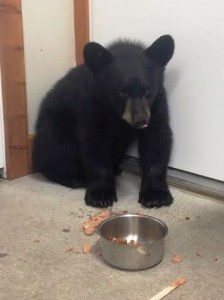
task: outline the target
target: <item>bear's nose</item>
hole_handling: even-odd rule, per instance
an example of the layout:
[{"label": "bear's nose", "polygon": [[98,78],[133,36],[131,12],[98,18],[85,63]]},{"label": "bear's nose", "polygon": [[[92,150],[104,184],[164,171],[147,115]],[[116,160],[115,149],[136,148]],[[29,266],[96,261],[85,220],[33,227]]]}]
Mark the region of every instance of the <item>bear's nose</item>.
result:
[{"label": "bear's nose", "polygon": [[136,128],[141,129],[149,127],[148,126],[147,121],[143,119],[136,121],[134,125]]}]

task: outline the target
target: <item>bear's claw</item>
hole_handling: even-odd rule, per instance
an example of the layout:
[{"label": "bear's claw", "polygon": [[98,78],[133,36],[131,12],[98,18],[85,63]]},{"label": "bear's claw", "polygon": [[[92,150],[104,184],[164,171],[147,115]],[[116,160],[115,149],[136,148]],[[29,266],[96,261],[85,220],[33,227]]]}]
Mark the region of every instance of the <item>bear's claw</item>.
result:
[{"label": "bear's claw", "polygon": [[87,205],[97,207],[105,208],[113,205],[114,202],[117,202],[117,198],[116,193],[115,191],[111,191],[105,190],[99,189],[101,190],[87,190],[85,197],[86,206]]},{"label": "bear's claw", "polygon": [[151,190],[146,192],[141,192],[139,197],[139,201],[138,202],[142,204],[142,206],[149,208],[158,208],[164,206],[168,206],[172,204],[173,200],[173,198],[170,192],[168,191]]}]

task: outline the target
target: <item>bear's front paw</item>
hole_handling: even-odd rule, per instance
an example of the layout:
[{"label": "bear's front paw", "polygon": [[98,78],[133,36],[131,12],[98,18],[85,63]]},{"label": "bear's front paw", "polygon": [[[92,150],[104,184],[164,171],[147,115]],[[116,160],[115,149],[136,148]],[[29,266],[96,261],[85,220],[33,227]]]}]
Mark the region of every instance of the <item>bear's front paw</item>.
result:
[{"label": "bear's front paw", "polygon": [[97,207],[105,208],[111,206],[113,206],[113,203],[117,201],[117,199],[116,192],[113,190],[100,189],[94,190],[87,189],[86,193],[85,198],[86,205]]},{"label": "bear's front paw", "polygon": [[168,206],[172,204],[173,200],[173,198],[171,194],[167,189],[167,191],[159,190],[150,190],[146,191],[141,191],[139,197],[139,202],[144,206],[148,208],[158,208],[164,206]]}]

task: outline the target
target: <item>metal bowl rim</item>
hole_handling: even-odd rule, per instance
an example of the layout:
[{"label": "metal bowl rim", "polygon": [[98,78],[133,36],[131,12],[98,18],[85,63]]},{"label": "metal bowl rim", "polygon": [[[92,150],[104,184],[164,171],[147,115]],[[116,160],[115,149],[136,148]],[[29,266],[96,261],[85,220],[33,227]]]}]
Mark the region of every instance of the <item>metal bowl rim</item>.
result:
[{"label": "metal bowl rim", "polygon": [[[109,241],[107,238],[102,235],[101,230],[104,224],[105,224],[109,221],[115,219],[126,217],[137,217],[142,218],[142,217],[153,220],[154,221],[160,224],[164,228],[165,232],[163,236],[159,239],[153,242],[153,245],[159,242],[165,238],[167,236],[168,232],[168,226],[161,220],[155,217],[150,216],[142,214],[125,214],[117,216],[112,216],[103,221],[98,227],[97,230],[97,232],[100,237],[101,238],[109,242],[114,243],[113,241]],[[148,245],[150,244],[147,242],[141,242],[141,246]],[[119,244],[123,246],[129,246],[126,244]],[[132,247],[140,247],[136,245]]]}]

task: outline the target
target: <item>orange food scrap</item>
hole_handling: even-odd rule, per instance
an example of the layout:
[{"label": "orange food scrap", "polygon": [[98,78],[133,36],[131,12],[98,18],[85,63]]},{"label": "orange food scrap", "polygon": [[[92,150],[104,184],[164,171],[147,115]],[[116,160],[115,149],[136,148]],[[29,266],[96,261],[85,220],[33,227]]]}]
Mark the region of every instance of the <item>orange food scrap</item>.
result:
[{"label": "orange food scrap", "polygon": [[178,279],[174,282],[169,285],[169,286],[165,288],[154,296],[149,299],[151,300],[160,300],[167,296],[169,294],[177,288],[178,288],[183,285],[184,285],[186,281],[185,278],[180,278]]},{"label": "orange food scrap", "polygon": [[105,220],[111,216],[111,214],[109,210],[107,210],[100,213],[94,215],[89,218],[89,220],[84,222],[83,225],[83,230],[86,235],[92,235],[95,231],[98,226]]},{"label": "orange food scrap", "polygon": [[171,261],[174,263],[178,263],[182,262],[182,257],[178,255],[173,256],[171,257]]},{"label": "orange food scrap", "polygon": [[95,225],[94,227],[92,223],[89,222],[91,221],[87,221],[83,223],[83,230],[86,235],[91,235],[93,234],[95,230]]},{"label": "orange food scrap", "polygon": [[177,288],[185,284],[186,281],[185,278],[180,278],[175,281],[176,282],[171,283],[171,286],[175,286],[173,287]]},{"label": "orange food scrap", "polygon": [[84,244],[83,247],[83,253],[86,254],[90,253],[91,251],[91,246],[88,244]]}]

